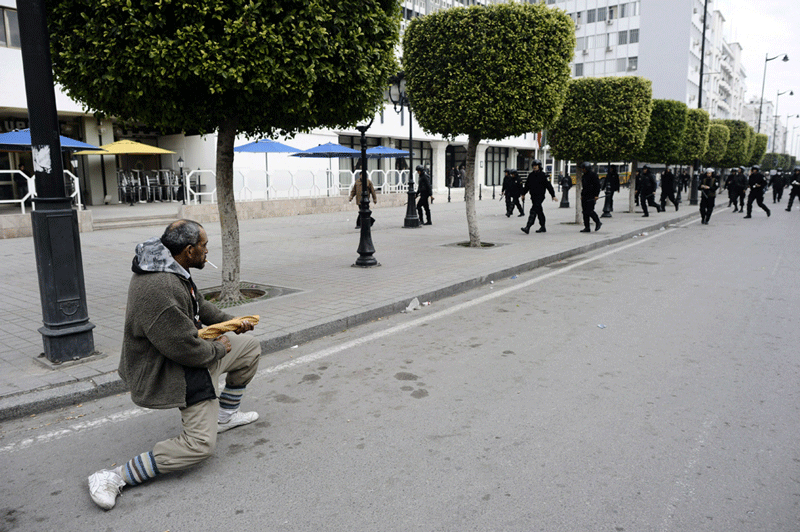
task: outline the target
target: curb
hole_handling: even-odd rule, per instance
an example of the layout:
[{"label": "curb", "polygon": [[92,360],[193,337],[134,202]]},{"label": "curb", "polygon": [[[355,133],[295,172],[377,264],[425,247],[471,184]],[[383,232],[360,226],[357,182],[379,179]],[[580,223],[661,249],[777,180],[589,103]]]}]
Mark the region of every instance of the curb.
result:
[{"label": "curb", "polygon": [[[127,392],[127,388],[115,371],[63,384],[49,386],[22,392],[0,398],[0,422],[41,413],[84,402]],[[433,301],[462,293],[492,282],[526,272],[566,259],[628,240],[644,232],[656,231],[700,215],[696,210],[678,217],[663,221],[614,237],[600,240],[504,269],[421,294],[414,294],[422,301]],[[262,356],[310,341],[381,318],[400,312],[407,307],[408,299],[403,299],[386,305],[286,334],[261,340]]]}]

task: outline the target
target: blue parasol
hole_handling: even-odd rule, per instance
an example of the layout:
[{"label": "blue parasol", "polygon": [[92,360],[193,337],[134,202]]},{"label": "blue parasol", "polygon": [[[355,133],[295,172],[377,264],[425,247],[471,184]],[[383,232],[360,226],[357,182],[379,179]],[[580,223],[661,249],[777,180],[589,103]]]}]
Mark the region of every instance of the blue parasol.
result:
[{"label": "blue parasol", "polygon": [[[0,150],[7,151],[26,151],[31,149],[31,142],[30,129],[22,129],[0,134]],[[62,151],[79,150],[102,150],[102,148],[85,143],[61,135],[59,136]]]}]

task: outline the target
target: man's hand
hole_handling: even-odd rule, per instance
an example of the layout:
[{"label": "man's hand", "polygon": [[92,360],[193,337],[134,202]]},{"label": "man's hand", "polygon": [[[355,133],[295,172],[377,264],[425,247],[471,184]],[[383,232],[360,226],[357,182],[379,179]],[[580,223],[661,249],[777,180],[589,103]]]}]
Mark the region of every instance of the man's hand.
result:
[{"label": "man's hand", "polygon": [[552,196],[552,201],[558,201],[556,197],[557,196]]},{"label": "man's hand", "polygon": [[227,353],[231,352],[231,345],[230,341],[226,336],[222,335],[215,339],[214,341],[222,343],[225,347]]},{"label": "man's hand", "polygon": [[248,320],[243,320],[241,323],[240,327],[234,331],[237,334],[241,334],[250,331],[254,329],[254,325]]}]

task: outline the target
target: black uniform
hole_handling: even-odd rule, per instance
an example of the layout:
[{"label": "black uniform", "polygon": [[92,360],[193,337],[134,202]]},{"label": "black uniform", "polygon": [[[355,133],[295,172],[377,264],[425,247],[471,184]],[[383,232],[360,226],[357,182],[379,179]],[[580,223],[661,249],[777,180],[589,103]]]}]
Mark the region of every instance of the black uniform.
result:
[{"label": "black uniform", "polygon": [[792,206],[795,196],[800,202],[800,169],[795,169],[793,175],[789,178],[790,192],[789,201],[787,206],[786,211],[791,211]]},{"label": "black uniform", "polygon": [[432,225],[429,204],[429,200],[432,195],[432,190],[430,181],[425,171],[418,172],[418,185],[417,194],[418,198],[417,205],[418,216],[421,224],[423,219],[423,208],[428,219],[423,225]]},{"label": "black uniform", "polygon": [[599,178],[595,172],[589,169],[584,172],[582,179],[581,201],[583,214],[584,228],[583,232],[590,232],[590,219],[595,222],[595,231],[599,230],[602,224],[595,210],[596,199],[599,195],[601,190]]},{"label": "black uniform", "polygon": [[682,187],[684,192],[687,192],[690,184],[691,178],[686,170],[684,170],[680,178],[680,185],[678,186]]},{"label": "black uniform", "polygon": [[708,224],[715,205],[715,201],[716,191],[718,187],[718,183],[716,177],[713,175],[704,174],[702,177],[698,186],[698,190],[701,195],[700,204],[701,224]]},{"label": "black uniform", "polygon": [[665,208],[667,199],[671,201],[675,207],[676,212],[678,209],[678,202],[676,201],[674,192],[675,186],[675,175],[668,169],[662,174],[661,185],[660,205],[662,212]]},{"label": "black uniform", "polygon": [[611,212],[613,212],[613,195],[620,190],[620,183],[619,176],[616,169],[612,167],[606,176],[603,188],[605,193],[605,198],[602,217],[612,217]]},{"label": "black uniform", "polygon": [[502,185],[501,192],[505,197],[506,209],[506,216],[509,217],[513,214],[514,206],[519,210],[519,216],[524,216],[524,210],[520,203],[520,197],[522,186],[519,174],[515,171],[506,170],[506,171]]},{"label": "black uniform", "polygon": [[649,216],[648,205],[655,207],[658,213],[661,211],[660,205],[655,202],[654,198],[657,185],[655,178],[648,168],[637,175],[636,190],[640,199],[640,204],[644,212],[644,217]]},{"label": "black uniform", "polygon": [[769,218],[771,212],[766,206],[763,201],[764,193],[767,184],[764,176],[757,170],[751,172],[748,182],[750,192],[748,197],[746,218],[751,218],[752,210],[752,206],[755,201],[766,213]]},{"label": "black uniform", "polygon": [[541,169],[530,172],[527,178],[522,195],[530,193],[531,203],[528,220],[525,227],[521,229],[528,234],[530,228],[535,222],[538,217],[540,228],[537,232],[545,232],[545,224],[546,220],[543,209],[542,204],[545,198],[545,192],[549,192],[550,196],[555,199],[555,192],[552,185],[546,175]]},{"label": "black uniform", "polygon": [[784,178],[781,172],[777,172],[774,176],[771,177],[769,185],[772,189],[773,203],[779,202],[782,198],[783,190],[785,186]]},{"label": "black uniform", "polygon": [[732,170],[726,178],[724,182],[723,189],[728,191],[729,199],[728,207],[734,205],[734,212],[736,212],[736,204],[738,196],[738,192],[736,189],[735,178],[736,174],[736,170]]},{"label": "black uniform", "polygon": [[734,178],[735,189],[734,189],[737,194],[737,199],[734,199],[734,206],[736,206],[738,198],[738,211],[743,213],[744,209],[744,202],[748,185],[748,178],[744,173],[743,169],[739,169]]}]

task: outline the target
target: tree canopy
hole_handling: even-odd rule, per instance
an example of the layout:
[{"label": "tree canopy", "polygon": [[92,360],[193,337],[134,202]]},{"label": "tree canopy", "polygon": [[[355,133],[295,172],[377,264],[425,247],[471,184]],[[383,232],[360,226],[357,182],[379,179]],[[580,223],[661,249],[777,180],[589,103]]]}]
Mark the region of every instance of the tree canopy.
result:
[{"label": "tree canopy", "polygon": [[651,81],[641,77],[575,78],[570,81],[566,100],[559,117],[549,133],[549,144],[555,158],[576,161],[627,161],[641,148],[650,122],[652,85]]},{"label": "tree canopy", "polygon": [[709,139],[707,148],[701,159],[703,166],[709,166],[716,167],[725,155],[730,137],[730,130],[725,124],[718,120],[713,120],[709,127]]},{"label": "tree canopy", "polygon": [[394,65],[394,49],[399,37],[399,8],[394,0],[286,0],[279,2],[254,2],[250,0],[182,0],[171,2],[144,0],[133,2],[81,0],[47,0],[54,74],[69,96],[91,109],[113,116],[167,129],[215,131],[224,118],[236,118],[237,131],[253,135],[269,135],[325,126],[348,126],[373,115],[381,103],[384,85]]},{"label": "tree canopy", "polygon": [[399,38],[400,9],[396,0],[283,0],[279,2],[257,2],[250,0],[127,0],[47,0],[54,75],[70,97],[83,103],[89,110],[167,130],[217,132],[216,185],[222,235],[222,302],[240,300],[240,273],[239,230],[233,190],[233,144],[238,133],[254,136],[292,135],[297,131],[320,127],[348,127],[373,115],[382,104],[386,81],[395,68],[394,50]]},{"label": "tree canopy", "polygon": [[686,128],[688,108],[685,103],[673,100],[655,99],[653,105],[649,127],[643,144],[636,156],[638,160],[656,163],[675,163],[679,158],[679,151],[682,145],[684,133]]},{"label": "tree canopy", "polygon": [[727,145],[725,154],[718,163],[722,166],[727,168],[742,166],[748,166],[750,159],[750,146],[752,129],[746,122],[739,120],[723,120],[720,122],[727,126],[730,132],[730,138]]},{"label": "tree canopy", "polygon": [[766,152],[768,141],[768,135],[764,134],[755,134],[751,142],[750,155],[748,166],[760,164]]},{"label": "tree canopy", "polygon": [[700,109],[689,109],[687,114],[686,129],[682,138],[676,163],[686,165],[693,165],[694,161],[702,157],[705,153],[708,147],[709,140],[710,118],[707,111]]},{"label": "tree canopy", "polygon": [[448,137],[468,135],[465,193],[470,246],[480,247],[480,237],[475,218],[474,192],[475,182],[475,155],[481,139],[499,139],[538,131],[551,125],[559,113],[564,100],[575,44],[574,23],[563,11],[540,4],[523,4],[512,3],[446,9],[412,20],[406,29],[403,42],[403,64],[413,111],[424,131]]}]

